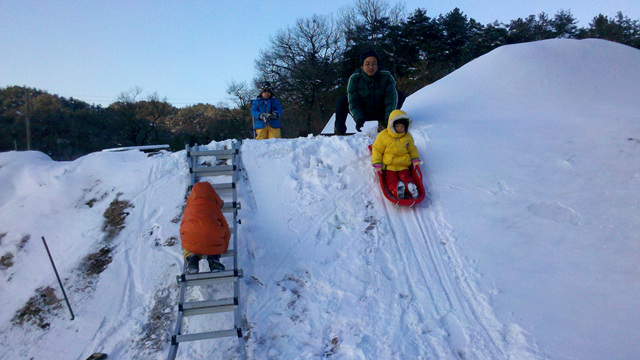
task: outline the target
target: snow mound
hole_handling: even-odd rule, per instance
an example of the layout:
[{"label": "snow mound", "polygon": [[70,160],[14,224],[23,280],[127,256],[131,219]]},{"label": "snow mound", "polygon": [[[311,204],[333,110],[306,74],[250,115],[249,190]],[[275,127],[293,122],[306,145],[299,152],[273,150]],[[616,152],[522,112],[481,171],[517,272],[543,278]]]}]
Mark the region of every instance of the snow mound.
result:
[{"label": "snow mound", "polygon": [[[640,199],[640,104],[640,50],[600,40],[554,40],[501,47],[409,97],[404,108],[414,120],[412,132],[424,164],[423,171],[434,202],[428,207],[398,209],[384,200],[376,183],[367,146],[373,139],[373,130],[347,137],[314,137],[243,142],[239,190],[242,224],[238,227],[240,266],[244,271],[241,302],[249,358],[264,359],[494,359],[635,358],[640,351],[638,298]],[[165,359],[174,324],[177,298],[175,279],[183,260],[177,234],[188,182],[186,151],[150,156],[137,150],[114,153],[94,153],[72,162],[55,162],[40,152],[0,152],[0,331],[1,359],[34,358],[84,359],[94,352],[105,352],[113,359]],[[236,339],[181,344],[177,358],[239,359]],[[77,317],[70,321],[41,240],[46,238]],[[113,208],[123,224],[111,239],[105,232],[105,212]],[[211,320],[186,320],[188,330],[205,329]],[[203,288],[188,293],[196,298],[217,288]],[[211,149],[226,146],[228,142],[208,144]]]}]

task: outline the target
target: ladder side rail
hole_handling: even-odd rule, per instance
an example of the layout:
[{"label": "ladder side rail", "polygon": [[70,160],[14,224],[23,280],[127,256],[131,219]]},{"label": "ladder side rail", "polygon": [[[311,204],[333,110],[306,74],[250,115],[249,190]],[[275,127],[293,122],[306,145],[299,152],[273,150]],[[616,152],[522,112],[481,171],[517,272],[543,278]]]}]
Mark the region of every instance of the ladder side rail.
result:
[{"label": "ladder side rail", "polygon": [[234,312],[234,325],[238,332],[239,347],[241,358],[243,360],[247,360],[246,347],[246,343],[243,332],[242,327],[242,318],[240,312],[241,305],[241,301],[239,291],[240,282],[238,277],[234,284],[234,295],[238,302],[235,307]]},{"label": "ladder side rail", "polygon": [[234,226],[232,230],[232,246],[235,251],[234,250],[233,261],[233,265],[234,269],[238,269],[238,263],[237,259],[238,251],[237,232],[238,224],[237,212],[236,210],[233,214],[233,216]]},{"label": "ladder side rail", "polygon": [[199,179],[198,176],[193,170],[197,165],[198,161],[198,157],[192,155],[193,152],[198,150],[198,145],[196,142],[193,147],[190,149],[189,158],[189,169],[191,180],[191,186],[192,188]]},{"label": "ladder side rail", "polygon": [[[181,328],[182,326],[183,314],[179,307],[178,309],[175,328],[171,339],[172,339],[167,360],[175,360],[178,350],[179,342],[175,341],[176,337],[181,334]],[[191,170],[192,164],[191,151],[189,143],[185,143],[186,150],[187,162],[189,167],[189,171],[190,185],[189,189],[194,185],[195,175]],[[183,303],[185,298],[186,288],[186,284],[181,282],[180,286],[178,304]],[[186,267],[186,262],[183,266],[183,274]]]},{"label": "ladder side rail", "polygon": [[233,265],[234,269],[238,270],[238,251],[237,232],[238,224],[237,215],[237,211],[235,211],[233,216],[234,220],[233,235],[232,233],[233,239],[233,247],[234,251],[233,258]]},{"label": "ladder side rail", "polygon": [[[183,313],[178,308],[178,314],[176,320],[176,326],[172,338],[172,342],[170,348],[169,354],[167,360],[175,360],[177,354],[179,343],[175,341],[175,337],[181,334],[182,329]],[[186,294],[186,283],[180,283],[179,298],[179,304],[184,303]],[[183,265],[183,274],[186,270],[186,261]]]},{"label": "ladder side rail", "polygon": [[[192,165],[190,170],[194,175],[194,184],[199,181],[201,176],[194,171],[199,165],[199,157],[197,156],[193,156],[192,159]],[[195,150],[193,151],[199,151],[200,146],[197,142],[195,145]]]},{"label": "ladder side rail", "polygon": [[237,329],[242,329],[240,310],[240,300],[239,287],[240,283],[239,278],[236,278],[234,282],[234,298],[237,299],[237,303],[234,310],[234,324]]},{"label": "ladder side rail", "polygon": [[192,169],[193,165],[192,164],[193,159],[191,155],[192,150],[191,149],[189,143],[184,144],[186,148],[187,164],[188,162],[189,172],[189,180],[190,184],[189,189],[190,191],[191,187],[195,184],[195,173],[193,173],[191,169]]},{"label": "ladder side rail", "polygon": [[[238,253],[237,236],[238,214],[237,209],[233,214],[234,227],[233,232],[233,247],[236,251],[234,252],[233,263],[234,269],[238,269],[238,259],[237,257]],[[232,177],[232,183],[237,184],[238,182],[238,175],[239,169],[237,165],[238,164],[237,157],[240,156],[240,150],[238,142],[234,142],[233,148],[238,151],[234,154],[232,163],[234,166],[234,171]],[[235,185],[233,193],[233,202],[238,204],[237,189],[237,185]]]},{"label": "ladder side rail", "polygon": [[[234,325],[238,332],[240,356],[242,360],[246,360],[247,359],[245,338],[242,333],[242,318],[240,312],[240,279],[243,275],[242,274],[234,279],[234,296],[237,300],[237,303],[234,309]],[[237,186],[239,178],[239,166],[237,166],[240,162],[241,155],[240,150],[241,146],[241,142],[235,142],[233,147],[236,151],[233,156],[232,163],[235,169],[233,174],[232,181],[235,184],[233,192],[233,199],[234,203],[239,203],[237,195]],[[238,238],[237,229],[240,222],[238,218],[238,208],[233,214],[234,219],[233,240],[234,244],[233,245],[235,250],[233,255],[234,269],[238,269]]]},{"label": "ladder side rail", "polygon": [[241,155],[239,153],[240,149],[236,148],[236,143],[234,143],[234,149],[238,151],[233,155],[232,163],[234,171],[232,177],[232,183],[235,184],[234,189],[233,196],[233,200],[236,204],[238,202],[237,193],[238,175],[239,169],[238,164],[237,157]]}]

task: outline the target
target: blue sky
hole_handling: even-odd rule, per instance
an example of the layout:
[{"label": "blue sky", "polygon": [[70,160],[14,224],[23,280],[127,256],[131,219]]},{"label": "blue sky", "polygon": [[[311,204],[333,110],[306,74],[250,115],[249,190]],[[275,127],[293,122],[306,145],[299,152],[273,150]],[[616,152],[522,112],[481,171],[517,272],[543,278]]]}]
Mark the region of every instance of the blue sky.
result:
[{"label": "blue sky", "polygon": [[[143,90],[142,97],[155,93],[178,107],[201,102],[216,104],[230,100],[225,90],[231,80],[251,82],[255,75],[255,62],[261,50],[267,49],[276,33],[294,24],[297,19],[310,17],[314,14],[329,15],[354,4],[354,0],[296,1],[153,1],[147,0],[133,1],[41,0],[37,1],[1,0],[0,5],[0,87],[14,85],[34,87],[55,94],[107,106],[122,92],[138,87]],[[449,12],[458,6],[467,16],[485,24],[497,20],[503,22],[544,12],[551,15],[562,9],[571,11],[578,20],[578,26],[585,27],[599,13],[612,17],[619,11],[634,20],[640,19],[640,9],[636,0],[592,1],[496,1],[484,3],[477,1],[404,1],[407,12],[423,7],[431,17]]]}]

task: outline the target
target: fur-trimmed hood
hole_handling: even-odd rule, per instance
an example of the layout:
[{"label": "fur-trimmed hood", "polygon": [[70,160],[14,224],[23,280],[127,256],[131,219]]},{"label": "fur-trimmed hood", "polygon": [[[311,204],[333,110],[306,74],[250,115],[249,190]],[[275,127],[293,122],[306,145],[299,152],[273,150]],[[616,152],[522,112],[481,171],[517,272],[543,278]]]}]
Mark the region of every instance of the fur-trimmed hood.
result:
[{"label": "fur-trimmed hood", "polygon": [[411,127],[412,122],[410,117],[409,117],[407,113],[401,110],[395,110],[390,113],[390,114],[388,122],[388,131],[395,135],[398,135],[394,127],[396,122],[400,120],[406,120],[407,123],[405,133],[408,133]]}]

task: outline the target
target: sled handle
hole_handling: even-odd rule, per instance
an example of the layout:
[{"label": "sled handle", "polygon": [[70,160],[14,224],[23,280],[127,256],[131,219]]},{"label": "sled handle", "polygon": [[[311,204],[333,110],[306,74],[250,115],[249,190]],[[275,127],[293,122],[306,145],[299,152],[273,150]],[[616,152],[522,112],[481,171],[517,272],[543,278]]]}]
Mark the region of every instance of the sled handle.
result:
[{"label": "sled handle", "polygon": [[415,173],[416,174],[418,178],[417,180],[419,180],[422,184],[423,176],[419,165],[414,167]]}]

